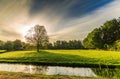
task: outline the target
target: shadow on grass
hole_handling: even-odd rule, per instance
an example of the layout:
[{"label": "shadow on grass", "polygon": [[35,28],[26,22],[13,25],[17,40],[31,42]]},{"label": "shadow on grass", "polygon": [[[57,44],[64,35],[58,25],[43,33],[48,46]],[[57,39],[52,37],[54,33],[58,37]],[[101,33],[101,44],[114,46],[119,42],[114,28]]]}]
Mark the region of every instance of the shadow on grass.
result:
[{"label": "shadow on grass", "polygon": [[19,63],[28,64],[43,65],[59,66],[65,66],[80,67],[101,67],[99,66],[104,67],[109,67],[104,64],[106,63],[99,62],[99,60],[91,58],[89,58],[81,56],[75,55],[62,54],[54,53],[45,51],[41,51],[39,52],[35,52],[27,53],[25,57],[13,58],[0,58],[0,62],[3,63]]},{"label": "shadow on grass", "polygon": [[1,52],[0,50],[0,54],[8,52],[6,50],[2,50]]}]

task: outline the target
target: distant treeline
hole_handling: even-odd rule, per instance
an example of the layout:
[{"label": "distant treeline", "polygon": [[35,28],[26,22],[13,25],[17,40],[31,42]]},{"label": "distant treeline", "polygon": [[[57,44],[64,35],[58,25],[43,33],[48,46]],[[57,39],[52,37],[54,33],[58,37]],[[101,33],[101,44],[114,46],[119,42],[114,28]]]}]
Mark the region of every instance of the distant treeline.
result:
[{"label": "distant treeline", "polygon": [[[3,42],[5,41],[0,40],[0,50],[14,51],[15,50],[32,50],[36,49],[36,46],[33,45],[28,43],[23,42],[20,40],[17,39],[13,41],[9,41]],[[83,47],[83,46],[80,40],[76,40],[64,41],[59,41],[61,40],[57,41],[53,43],[48,43],[47,46],[41,46],[40,49],[82,49]]]},{"label": "distant treeline", "polygon": [[53,43],[49,43],[48,45],[48,49],[80,49],[84,48],[80,40],[76,40],[62,41],[59,40]]},{"label": "distant treeline", "polygon": [[0,40],[0,50],[12,51],[15,50],[31,50],[35,48],[35,46],[31,45],[28,43],[23,42],[20,40],[17,39],[13,41],[9,41],[3,42],[5,41]]}]

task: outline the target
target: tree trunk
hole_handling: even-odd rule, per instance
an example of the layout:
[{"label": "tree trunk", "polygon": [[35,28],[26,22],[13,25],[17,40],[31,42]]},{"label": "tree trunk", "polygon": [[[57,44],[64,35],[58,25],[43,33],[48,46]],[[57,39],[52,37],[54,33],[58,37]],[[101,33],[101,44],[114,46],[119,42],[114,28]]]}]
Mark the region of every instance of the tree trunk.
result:
[{"label": "tree trunk", "polygon": [[39,44],[37,44],[37,52],[39,52]]}]

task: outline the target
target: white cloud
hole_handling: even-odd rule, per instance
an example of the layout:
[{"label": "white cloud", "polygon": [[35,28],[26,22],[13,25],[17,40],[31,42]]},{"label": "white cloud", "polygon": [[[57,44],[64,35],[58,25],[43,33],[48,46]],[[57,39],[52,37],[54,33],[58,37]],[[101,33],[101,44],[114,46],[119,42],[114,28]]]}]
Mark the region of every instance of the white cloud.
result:
[{"label": "white cloud", "polygon": [[109,20],[111,19],[120,17],[120,0],[115,0],[115,1],[107,5],[102,7],[87,15],[81,18],[75,18],[71,20],[65,22],[68,24],[62,24],[66,26],[64,27],[68,27],[67,28],[60,30],[57,32],[53,34],[56,34],[56,36],[54,35],[53,37],[51,34],[51,38],[54,39],[60,39],[65,40],[74,39],[78,39],[82,40],[86,37],[89,32],[90,32],[95,28],[99,27],[105,22],[107,21],[105,20]]},{"label": "white cloud", "polygon": [[[23,40],[26,32],[29,28],[37,24],[43,25],[45,26],[52,41],[59,40],[68,40],[77,39],[81,39],[81,40],[85,38],[87,34],[95,28],[100,26],[101,25],[107,20],[114,18],[116,18],[120,16],[120,8],[119,10],[120,4],[119,6],[120,1],[119,0],[115,0],[115,1],[105,6],[100,8],[89,14],[83,17],[74,18],[70,19],[65,18],[65,17],[70,6],[71,6],[75,3],[74,2],[73,0],[71,3],[66,2],[70,0],[67,0],[63,5],[63,6],[66,5],[65,7],[58,6],[60,10],[55,9],[57,8],[51,7],[47,7],[33,16],[34,15],[30,15],[29,11],[31,6],[31,4],[30,0],[12,0],[11,2],[7,0],[2,0],[2,2],[0,2],[0,36],[1,40],[8,40],[9,37],[9,40],[19,39]],[[64,21],[64,23],[62,22],[60,21]],[[6,35],[7,34],[9,35]]]},{"label": "white cloud", "polygon": [[24,17],[27,15],[29,9],[28,8],[28,3],[30,3],[26,1],[28,0],[18,0],[20,1],[16,0],[9,1],[7,0],[1,0],[0,3],[0,38],[1,38],[0,40],[8,40],[21,39],[22,37],[22,35],[16,30],[19,29],[21,26],[18,24],[27,18]]}]

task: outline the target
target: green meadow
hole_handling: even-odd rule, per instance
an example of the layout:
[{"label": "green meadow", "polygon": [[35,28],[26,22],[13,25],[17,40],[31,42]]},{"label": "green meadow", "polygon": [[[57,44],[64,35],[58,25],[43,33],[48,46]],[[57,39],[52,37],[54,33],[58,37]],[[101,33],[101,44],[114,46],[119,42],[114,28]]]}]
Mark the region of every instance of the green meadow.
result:
[{"label": "green meadow", "polygon": [[33,64],[50,65],[67,66],[82,66],[86,67],[85,66],[89,67],[104,66],[119,66],[120,64],[120,52],[115,51],[111,51],[97,50],[41,50],[40,52],[32,51],[19,51],[3,52],[3,50],[0,54],[0,62],[3,63],[20,63]]}]

